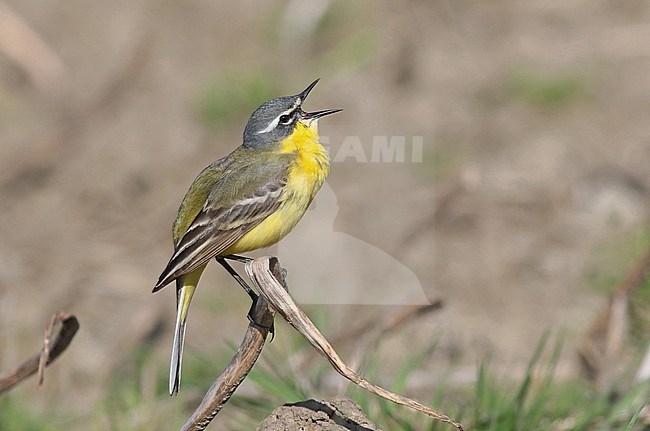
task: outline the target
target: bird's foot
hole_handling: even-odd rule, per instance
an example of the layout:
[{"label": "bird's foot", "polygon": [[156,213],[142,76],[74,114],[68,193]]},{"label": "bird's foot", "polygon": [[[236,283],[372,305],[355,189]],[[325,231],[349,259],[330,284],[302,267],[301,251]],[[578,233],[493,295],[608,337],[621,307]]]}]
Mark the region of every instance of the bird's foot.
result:
[{"label": "bird's foot", "polygon": [[253,300],[247,316],[249,321],[255,326],[259,328],[264,329],[269,331],[271,335],[271,341],[273,341],[275,333],[274,322],[270,326],[264,325],[256,321],[254,317],[255,315],[255,309],[257,305],[257,301],[259,300],[259,296],[254,293],[255,297],[251,296],[252,300]]}]

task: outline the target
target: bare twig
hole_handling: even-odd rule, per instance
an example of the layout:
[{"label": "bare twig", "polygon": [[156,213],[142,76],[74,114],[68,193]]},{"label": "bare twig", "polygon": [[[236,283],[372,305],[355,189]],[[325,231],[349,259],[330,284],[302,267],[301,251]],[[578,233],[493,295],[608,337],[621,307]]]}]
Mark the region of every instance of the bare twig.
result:
[{"label": "bare twig", "polygon": [[394,313],[388,316],[379,323],[373,320],[371,320],[350,331],[343,334],[338,338],[334,340],[332,344],[345,343],[355,339],[364,334],[372,331],[372,339],[380,338],[385,335],[396,330],[403,325],[425,315],[438,310],[442,307],[443,303],[441,299],[435,299],[432,303],[428,304],[407,305],[401,308]]},{"label": "bare twig", "polygon": [[359,333],[355,338],[356,342],[348,360],[350,366],[358,369],[366,353],[366,352],[375,350],[381,340],[388,334],[394,331],[400,326],[417,318],[439,309],[442,307],[442,300],[436,299],[432,304],[412,305],[405,306],[399,310],[378,323],[368,326],[366,331]]},{"label": "bare twig", "polygon": [[201,431],[205,429],[230,398],[239,385],[249,373],[260,354],[267,336],[273,324],[274,312],[264,298],[259,298],[253,313],[252,321],[249,325],[244,338],[237,352],[225,369],[212,385],[193,414],[183,426],[180,431]]},{"label": "bare twig", "polygon": [[[55,360],[69,345],[79,328],[79,323],[75,316],[65,312],[61,312],[54,314],[47,328],[44,340],[44,345],[42,351],[32,356],[15,369],[10,371],[0,378],[0,394],[7,391],[20,382],[38,371],[39,375],[39,386],[43,381],[44,368]],[[61,327],[58,333],[53,336],[53,328],[57,323],[61,323]]]},{"label": "bare twig", "polygon": [[403,396],[392,393],[380,387],[374,385],[358,375],[343,362],[327,340],[323,336],[305,314],[297,306],[283,286],[284,277],[277,277],[279,265],[277,258],[263,257],[254,260],[246,264],[246,271],[253,282],[258,288],[260,293],[285,320],[306,338],[309,343],[325,357],[339,374],[368,391],[391,401],[408,407],[426,414],[435,419],[453,425],[459,430],[463,430],[461,424],[445,415],[436,412],[424,405]]},{"label": "bare twig", "polygon": [[[358,341],[360,337],[365,337],[361,348],[366,350],[370,348],[381,339],[388,334],[395,331],[405,324],[442,308],[443,304],[442,300],[438,298],[434,300],[429,304],[406,305],[387,317],[378,322],[374,319],[370,319],[356,327],[346,331],[336,338],[332,340],[331,344],[339,346],[354,341]],[[315,350],[309,350],[297,361],[299,369],[306,368],[317,355]]]},{"label": "bare twig", "polygon": [[42,90],[51,91],[62,77],[64,70],[64,65],[60,58],[32,28],[16,13],[3,2],[0,2],[0,49],[26,71],[34,83]]},{"label": "bare twig", "polygon": [[594,381],[598,387],[606,389],[614,376],[615,365],[620,362],[620,356],[629,326],[629,312],[632,296],[643,283],[650,272],[650,248],[631,269],[617,287],[605,309],[600,312],[580,345],[578,353],[583,370],[590,379]]}]

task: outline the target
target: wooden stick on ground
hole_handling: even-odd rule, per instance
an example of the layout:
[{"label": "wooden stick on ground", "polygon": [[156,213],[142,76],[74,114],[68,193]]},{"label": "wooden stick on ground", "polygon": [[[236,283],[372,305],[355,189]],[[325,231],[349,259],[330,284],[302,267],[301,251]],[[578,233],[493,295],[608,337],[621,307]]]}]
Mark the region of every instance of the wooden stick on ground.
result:
[{"label": "wooden stick on ground", "polygon": [[261,294],[254,311],[251,323],[237,352],[224,371],[215,381],[192,416],[181,429],[181,431],[203,431],[229,399],[239,385],[249,373],[260,354],[269,331],[272,326],[275,312],[279,313],[286,321],[305,337],[316,350],[327,358],[336,371],[349,380],[367,390],[386,399],[422,412],[435,419],[455,426],[458,430],[463,431],[461,424],[417,402],[374,385],[359,376],[344,363],[328,342],[288,294],[283,271],[276,257],[262,257],[246,263],[246,272]]},{"label": "wooden stick on ground", "polygon": [[[38,371],[39,377],[39,386],[43,381],[44,371],[45,367],[53,362],[69,345],[79,328],[79,323],[75,316],[65,312],[61,312],[53,315],[46,331],[42,350],[28,359],[16,368],[10,371],[0,378],[0,394],[10,389],[28,377],[34,374]],[[61,323],[61,327],[58,333],[53,336],[53,328],[57,323]]]}]

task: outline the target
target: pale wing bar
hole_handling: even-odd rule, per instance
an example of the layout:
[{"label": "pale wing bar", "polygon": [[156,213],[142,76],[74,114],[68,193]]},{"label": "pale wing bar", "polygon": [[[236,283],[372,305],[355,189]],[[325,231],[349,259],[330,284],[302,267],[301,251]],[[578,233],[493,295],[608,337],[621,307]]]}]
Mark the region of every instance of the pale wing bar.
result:
[{"label": "pale wing bar", "polygon": [[177,245],[176,250],[154,288],[154,293],[180,276],[191,272],[203,265],[223,251],[277,210],[282,201],[282,197],[286,184],[286,178],[268,183],[256,190],[253,196],[243,199],[229,207],[206,207],[199,213]]}]

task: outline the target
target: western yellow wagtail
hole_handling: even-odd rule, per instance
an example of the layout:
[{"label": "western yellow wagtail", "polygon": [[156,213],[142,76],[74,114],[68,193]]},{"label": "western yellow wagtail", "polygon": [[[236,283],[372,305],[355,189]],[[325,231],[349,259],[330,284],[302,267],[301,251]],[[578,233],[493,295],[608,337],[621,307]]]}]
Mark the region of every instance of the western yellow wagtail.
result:
[{"label": "western yellow wagtail", "polygon": [[253,112],[244,130],[243,144],[227,156],[212,163],[197,176],[182,201],[172,228],[174,252],[153,290],[155,292],[175,280],[177,292],[177,313],[171,360],[169,390],[172,395],[179,391],[184,340],[189,306],[201,275],[209,261],[214,258],[235,278],[255,301],[257,296],[225,259],[248,260],[236,254],[267,247],[278,242],[292,230],[304,214],[329,172],[329,155],[318,139],[318,118],[341,111],[337,109],[310,112],[303,111],[302,105],[318,79],[299,94],[269,100]]}]

